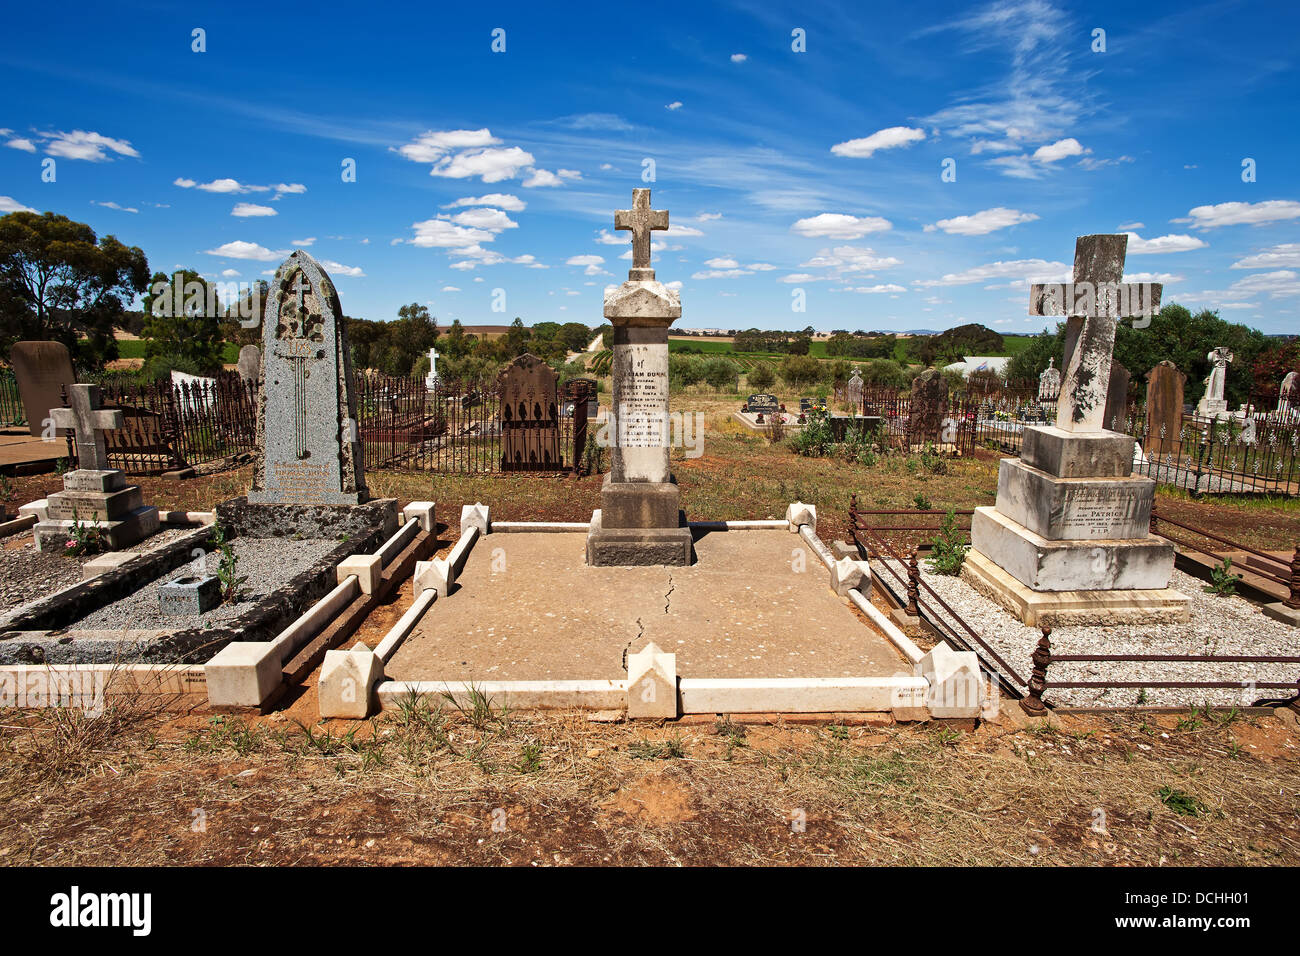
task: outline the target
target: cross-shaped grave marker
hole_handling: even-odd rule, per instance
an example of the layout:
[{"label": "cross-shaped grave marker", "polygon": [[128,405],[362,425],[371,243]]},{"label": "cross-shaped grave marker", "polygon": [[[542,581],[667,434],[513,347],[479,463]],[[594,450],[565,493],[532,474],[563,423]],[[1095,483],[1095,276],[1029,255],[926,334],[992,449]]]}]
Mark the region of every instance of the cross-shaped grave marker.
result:
[{"label": "cross-shaped grave marker", "polygon": [[52,409],[52,417],[57,428],[72,429],[75,433],[79,470],[110,470],[103,431],[122,428],[124,424],[124,415],[120,409],[101,409],[101,387],[91,384],[73,384],[68,387],[68,407]]},{"label": "cross-shaped grave marker", "polygon": [[633,190],[633,209],[615,211],[615,229],[631,231],[633,246],[633,264],[629,272],[629,280],[654,280],[654,271],[651,267],[651,231],[660,231],[669,229],[669,212],[665,210],[654,210],[650,208],[650,188],[638,188]]},{"label": "cross-shaped grave marker", "polygon": [[1127,241],[1127,234],[1106,234],[1077,237],[1072,284],[1032,284],[1029,311],[1030,316],[1067,316],[1066,352],[1055,426],[1070,432],[1096,432],[1104,430],[1104,420],[1118,318],[1152,315],[1158,310],[1162,291],[1162,283],[1122,283]]}]

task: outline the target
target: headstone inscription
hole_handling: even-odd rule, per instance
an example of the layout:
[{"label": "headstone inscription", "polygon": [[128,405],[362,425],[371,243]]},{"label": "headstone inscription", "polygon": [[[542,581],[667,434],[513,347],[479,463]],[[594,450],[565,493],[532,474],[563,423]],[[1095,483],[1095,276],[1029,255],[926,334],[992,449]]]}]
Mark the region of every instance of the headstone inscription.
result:
[{"label": "headstone inscription", "polygon": [[632,208],[615,212],[615,228],[632,232],[633,258],[628,278],[620,287],[605,292],[604,315],[613,325],[612,372],[612,406],[608,422],[602,433],[611,449],[611,468],[602,487],[600,513],[593,518],[587,542],[587,564],[599,566],[690,565],[693,554],[693,539],[680,507],[680,491],[669,469],[668,327],[681,315],[680,295],[657,281],[651,263],[650,231],[668,229],[669,212],[651,209],[650,189],[634,189]]},{"label": "headstone inscription", "polygon": [[557,376],[554,370],[536,355],[524,354],[513,361],[498,377],[502,430],[502,454],[501,467],[503,471],[548,471],[561,469],[557,391]]},{"label": "headstone inscription", "polygon": [[258,405],[258,450],[248,502],[260,504],[354,505],[368,500],[361,459],[352,386],[351,360],[337,292],[327,274],[311,256],[298,249],[279,267],[271,287],[263,330],[263,382]]},{"label": "headstone inscription", "polygon": [[1159,363],[1147,373],[1146,421],[1143,449],[1148,456],[1162,456],[1167,452],[1177,452],[1181,438],[1186,375],[1177,369],[1173,362],[1166,360]]},{"label": "headstone inscription", "polygon": [[779,401],[775,395],[762,393],[749,396],[745,409],[751,413],[771,414],[779,409]]},{"label": "headstone inscription", "polygon": [[158,509],[143,504],[140,486],[126,484],[124,472],[109,467],[103,432],[123,427],[124,417],[119,409],[102,409],[99,385],[75,384],[68,388],[68,407],[52,409],[54,425],[74,432],[79,467],[63,475],[63,490],[47,496],[47,517],[34,527],[34,536],[38,550],[62,550],[78,525],[95,527],[106,550],[119,550],[136,543],[159,530]]},{"label": "headstone inscription", "polygon": [[76,382],[75,374],[68,349],[63,343],[52,341],[29,341],[15,343],[10,352],[10,360],[31,436],[42,436],[53,409],[63,406],[63,391]]},{"label": "headstone inscription", "polygon": [[[1188,620],[1190,598],[1167,587],[1173,569],[1174,545],[1148,532],[1156,482],[1133,472],[1134,440],[1104,427],[1117,320],[1136,311],[1147,315],[1159,306],[1159,284],[1121,285],[1127,235],[1081,236],[1076,243],[1073,284],[1054,288],[1037,284],[1031,287],[1030,315],[1067,313],[1067,335],[1073,327],[1075,346],[1068,355],[1055,426],[1023,428],[1020,458],[1001,460],[996,506],[976,508],[972,521],[972,548],[961,571],[967,581],[1031,625],[1065,622],[1116,624]],[[1088,592],[1085,601],[1058,592]]]}]

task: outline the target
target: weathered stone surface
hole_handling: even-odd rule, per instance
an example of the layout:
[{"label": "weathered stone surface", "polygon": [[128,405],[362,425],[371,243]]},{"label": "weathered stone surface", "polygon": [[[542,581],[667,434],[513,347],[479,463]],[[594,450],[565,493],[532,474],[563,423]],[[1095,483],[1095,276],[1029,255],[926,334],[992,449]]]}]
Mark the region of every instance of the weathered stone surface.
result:
[{"label": "weathered stone surface", "polygon": [[676,718],[678,714],[676,654],[662,652],[656,644],[650,642],[640,651],[628,655],[628,718]]},{"label": "weathered stone surface", "polygon": [[321,505],[359,504],[368,497],[362,469],[352,385],[351,359],[337,293],[327,274],[311,256],[298,249],[280,266],[272,283],[263,330],[263,381],[258,408],[258,448],[249,502]]},{"label": "weathered stone surface", "polygon": [[997,498],[997,511],[1049,540],[1123,539],[1145,537],[1148,532],[1155,487],[1155,480],[1137,475],[1118,478],[1058,478],[1033,468],[1016,459],[1004,459],[1000,462]]},{"label": "weathered stone surface", "polygon": [[215,707],[258,707],[270,699],[282,682],[282,664],[280,654],[271,642],[233,642],[228,644],[208,661],[204,668],[207,681],[209,704]]},{"label": "weathered stone surface", "polygon": [[1233,353],[1225,347],[1218,347],[1206,355],[1212,366],[1211,371],[1205,382],[1205,391],[1197,407],[1197,413],[1199,417],[1212,419],[1223,416],[1229,408],[1225,397],[1227,365],[1235,360]]},{"label": "weathered stone surface", "polygon": [[369,715],[373,690],[384,677],[383,662],[364,643],[358,643],[350,650],[331,650],[326,653],[317,686],[320,714],[321,718],[341,718],[364,719]]},{"label": "weathered stone surface", "polygon": [[601,511],[603,528],[610,529],[676,528],[683,524],[680,508],[680,490],[674,482],[613,481],[613,475],[607,475],[603,481],[601,493]]},{"label": "weathered stone surface", "polygon": [[125,552],[111,552],[101,554],[87,560],[82,566],[83,580],[93,578],[110,571],[115,570],[122,565],[139,557],[137,553]]},{"label": "weathered stone surface", "polygon": [[377,554],[358,554],[347,557],[337,565],[337,580],[340,584],[349,576],[356,575],[363,594],[372,594],[378,592],[383,569],[382,557]]},{"label": "weathered stone surface", "polygon": [[461,514],[460,529],[462,536],[470,528],[477,528],[481,535],[487,535],[490,530],[490,513],[489,506],[477,502],[473,505],[463,505]]},{"label": "weathered stone surface", "polygon": [[616,482],[665,482],[669,480],[670,434],[667,324],[660,326],[628,326],[615,323],[613,336],[612,381],[613,397],[610,420],[598,434],[598,441],[609,445],[611,453],[610,474]]},{"label": "weathered stone surface", "polygon": [[815,505],[802,502],[792,502],[787,508],[785,519],[788,524],[788,529],[793,533],[798,533],[800,525],[809,525],[814,532],[816,531],[817,519],[817,510]]},{"label": "weathered stone surface", "polygon": [[437,590],[439,597],[447,596],[454,585],[456,573],[454,566],[445,558],[435,558],[429,561],[417,562],[413,571],[414,591],[417,594],[425,590]]},{"label": "weathered stone surface", "polygon": [[237,370],[242,380],[247,383],[260,381],[262,372],[261,365],[261,351],[258,346],[250,344],[242,347],[238,355]]},{"label": "weathered stone surface", "polygon": [[497,378],[502,423],[501,446],[502,450],[501,467],[503,471],[557,470],[560,462],[559,415],[557,396],[557,375],[551,367],[535,355],[525,354],[513,360]]},{"label": "weathered stone surface", "polygon": [[118,519],[142,506],[142,493],[139,485],[130,485],[111,492],[85,491],[64,491],[52,493],[48,496],[48,518],[56,520],[69,520],[73,519],[107,521]]},{"label": "weathered stone surface", "polygon": [[424,531],[431,534],[436,532],[435,502],[419,501],[411,502],[402,509],[402,518],[403,522],[413,519],[418,520],[420,528]]},{"label": "weathered stone surface", "polygon": [[974,652],[954,650],[945,643],[939,643],[914,666],[915,675],[925,678],[929,685],[926,694],[926,706],[933,718],[964,718],[979,717],[982,711],[985,694],[985,681],[979,667],[978,657]]},{"label": "weathered stone surface", "polygon": [[[151,506],[142,506],[120,518],[111,520],[82,521],[83,526],[91,524],[98,528],[102,543],[110,550],[120,550],[138,543],[158,531],[159,517],[157,509]],[[37,549],[41,551],[61,551],[71,536],[74,524],[72,520],[50,518],[37,524],[33,529]]]},{"label": "weathered stone surface", "polygon": [[1167,588],[1173,567],[1174,545],[1153,535],[1135,539],[1079,541],[1049,540],[1001,514],[994,507],[976,508],[972,521],[971,539],[973,549],[987,557],[1017,580],[1037,591],[1111,590],[1115,589],[1154,590]]},{"label": "weathered stone surface", "polygon": [[67,388],[69,407],[58,407],[51,410],[53,421],[57,428],[74,430],[79,469],[90,470],[110,470],[103,432],[123,427],[124,417],[121,409],[101,409],[101,390],[98,385],[86,384],[73,384]]},{"label": "weathered stone surface", "polygon": [[1060,478],[1101,477],[1126,477],[1132,473],[1134,440],[1126,435],[1110,431],[1092,433],[1070,432],[1051,426],[1031,426],[1024,429],[1022,435],[1021,460],[1027,465]]},{"label": "weathered stone surface", "polygon": [[949,411],[948,384],[938,369],[926,369],[912,382],[908,416],[908,427],[909,441],[914,444],[937,443],[941,441],[943,422]]},{"label": "weathered stone surface", "polygon": [[651,266],[651,236],[653,231],[663,231],[669,229],[669,214],[667,210],[655,210],[651,208],[651,191],[647,188],[633,189],[633,204],[631,209],[615,211],[615,229],[619,231],[630,231],[632,235],[632,267],[629,271],[629,280],[654,280],[654,272]]},{"label": "weathered stone surface", "polygon": [[219,579],[213,575],[187,575],[164,583],[158,587],[159,609],[166,614],[181,616],[191,616],[201,614],[218,606],[221,602],[221,587]]},{"label": "weathered stone surface", "polygon": [[68,492],[112,492],[125,488],[125,473],[120,470],[100,470],[78,469],[65,473],[63,480],[64,490]]},{"label": "weathered stone surface", "polygon": [[1113,431],[1122,432],[1126,430],[1129,386],[1131,382],[1131,372],[1117,360],[1112,360],[1106,403],[1103,419],[1103,428]]},{"label": "weathered stone surface", "polygon": [[602,526],[603,517],[598,511],[593,518],[586,545],[586,564],[593,566],[688,566],[693,562],[694,548],[693,537],[689,527],[654,528],[619,528],[607,529]]},{"label": "weathered stone surface", "polygon": [[1147,373],[1146,427],[1143,448],[1148,455],[1160,455],[1163,448],[1173,448],[1181,439],[1186,377],[1172,362],[1166,360],[1159,363]]},{"label": "weathered stone surface", "polygon": [[865,596],[869,596],[872,584],[871,573],[867,562],[847,557],[838,560],[830,566],[830,586],[841,597],[847,598],[850,590],[856,589]]},{"label": "weathered stone surface", "polygon": [[397,499],[377,499],[355,507],[319,505],[277,505],[252,503],[244,496],[217,503],[215,510],[219,522],[233,534],[256,538],[332,537],[354,541],[363,537],[370,543],[375,537],[390,537],[397,528]]},{"label": "weathered stone surface", "polygon": [[[31,436],[43,435],[47,419],[51,418],[55,409],[63,406],[62,392],[77,382],[67,346],[59,342],[51,341],[17,342],[10,351],[10,360]],[[66,427],[58,431],[59,436],[66,434]]]}]

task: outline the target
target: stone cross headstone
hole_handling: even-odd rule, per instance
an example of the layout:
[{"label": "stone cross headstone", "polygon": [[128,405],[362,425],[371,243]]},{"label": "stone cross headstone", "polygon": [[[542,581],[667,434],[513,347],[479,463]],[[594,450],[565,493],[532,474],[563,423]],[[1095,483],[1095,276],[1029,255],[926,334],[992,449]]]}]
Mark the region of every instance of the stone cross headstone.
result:
[{"label": "stone cross headstone", "polygon": [[908,413],[908,428],[909,442],[914,445],[940,442],[943,429],[943,422],[949,411],[948,384],[939,370],[931,368],[924,371],[913,380]]},{"label": "stone cross headstone", "polygon": [[1215,419],[1228,411],[1228,405],[1225,394],[1227,365],[1235,359],[1233,353],[1225,347],[1219,347],[1208,353],[1207,358],[1213,365],[1206,381],[1205,392],[1198,406],[1198,417]]},{"label": "stone cross headstone", "polygon": [[1162,291],[1158,284],[1120,285],[1127,240],[1125,235],[1081,236],[1077,241],[1073,285],[1031,287],[1031,315],[1066,315],[1068,347],[1056,425],[1024,427],[1020,457],[1001,459],[995,507],[976,507],[971,526],[971,549],[961,571],[965,580],[1031,626],[1066,624],[1138,624],[1190,620],[1190,597],[1168,587],[1174,560],[1174,544],[1149,532],[1155,481],[1132,472],[1136,445],[1131,437],[1109,430],[1108,395],[1127,395],[1127,372],[1112,378],[1116,321],[1122,316],[1154,313]]},{"label": "stone cross headstone", "polygon": [[430,367],[426,377],[425,384],[427,388],[431,390],[435,389],[438,383],[439,379],[437,368],[437,361],[439,354],[436,348],[430,347],[429,354]]},{"label": "stone cross headstone", "polygon": [[1297,406],[1300,406],[1300,374],[1295,371],[1289,371],[1284,377],[1280,387],[1279,396],[1278,413],[1277,417],[1285,421],[1297,416]]},{"label": "stone cross headstone", "polygon": [[31,436],[42,436],[53,409],[62,406],[64,390],[75,384],[76,379],[68,348],[61,343],[54,341],[29,341],[15,343],[10,352],[10,360]]},{"label": "stone cross headstone", "polygon": [[240,350],[237,365],[238,372],[242,380],[247,384],[259,381],[261,376],[261,350],[255,345],[244,345]]},{"label": "stone cross headstone", "polygon": [[1162,290],[1161,283],[1121,283],[1128,235],[1086,235],[1076,240],[1073,284],[1032,284],[1029,315],[1034,316],[1067,316],[1066,351],[1061,393],[1058,402],[1056,426],[1067,431],[1092,432],[1103,431],[1117,323],[1120,318],[1153,314],[1159,307]]},{"label": "stone cross headstone", "polygon": [[1039,375],[1040,382],[1038,396],[1038,401],[1057,401],[1061,388],[1061,372],[1054,365],[1054,357],[1049,357],[1049,368]]},{"label": "stone cross headstone", "polygon": [[1167,360],[1159,363],[1147,373],[1146,422],[1143,448],[1148,456],[1162,455],[1166,449],[1174,449],[1181,436],[1186,375],[1177,369],[1173,363]]},{"label": "stone cross headstone", "polygon": [[615,228],[632,232],[633,260],[627,282],[605,294],[604,315],[613,326],[612,369],[612,406],[608,420],[597,440],[611,448],[611,468],[602,485],[600,514],[594,517],[587,542],[588,565],[690,565],[693,553],[692,536],[680,509],[680,492],[670,472],[670,437],[667,328],[681,315],[680,295],[657,281],[650,263],[650,232],[668,228],[668,211],[651,209],[649,189],[633,189],[633,208],[615,212]]},{"label": "stone cross headstone", "polygon": [[298,249],[279,268],[271,286],[263,329],[263,384],[259,398],[257,431],[259,445],[249,502],[312,505],[354,505],[368,500],[357,431],[351,362],[337,291],[326,273],[310,255]]},{"label": "stone cross headstone", "polygon": [[68,388],[68,407],[54,408],[51,413],[56,427],[74,430],[79,470],[109,470],[108,457],[103,432],[122,428],[124,424],[123,412],[119,409],[101,409],[101,387],[89,384],[74,384]]}]

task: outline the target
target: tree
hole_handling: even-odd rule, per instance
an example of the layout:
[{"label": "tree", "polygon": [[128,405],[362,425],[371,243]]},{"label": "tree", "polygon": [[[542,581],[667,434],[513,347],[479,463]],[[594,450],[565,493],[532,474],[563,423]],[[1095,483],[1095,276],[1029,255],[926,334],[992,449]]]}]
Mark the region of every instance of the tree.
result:
[{"label": "tree", "polygon": [[737,369],[734,363],[727,359],[719,356],[705,360],[704,365],[704,380],[714,389],[718,391],[732,391],[735,387],[737,376]]},{"label": "tree", "polygon": [[594,336],[592,330],[584,324],[576,322],[569,322],[560,327],[558,337],[570,352],[584,352]]},{"label": "tree", "polygon": [[125,246],[112,235],[98,239],[90,226],[53,213],[15,212],[0,218],[0,339],[6,351],[15,340],[60,340],[71,350],[79,366],[96,368],[118,354],[112,330],[124,322],[125,305],[146,289],[149,273],[147,260],[141,248]]},{"label": "tree", "polygon": [[145,373],[154,378],[165,377],[172,369],[198,375],[210,375],[220,371],[223,347],[219,304],[216,289],[193,270],[178,270],[170,277],[161,272],[154,274],[144,298],[144,322],[141,336],[145,341]]},{"label": "tree", "polygon": [[798,389],[805,385],[811,384],[818,381],[821,376],[821,365],[817,360],[805,355],[791,355],[781,361],[779,372],[781,378],[792,388]]},{"label": "tree", "polygon": [[746,374],[747,386],[759,392],[764,392],[770,389],[775,384],[776,376],[770,364],[766,362],[760,362]]},{"label": "tree", "polygon": [[510,326],[505,336],[505,346],[510,358],[514,358],[524,354],[528,349],[530,336],[528,330],[524,325],[521,318],[516,317]]}]

